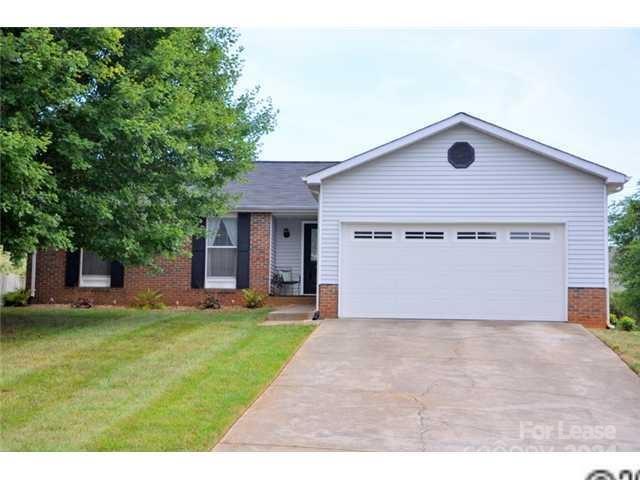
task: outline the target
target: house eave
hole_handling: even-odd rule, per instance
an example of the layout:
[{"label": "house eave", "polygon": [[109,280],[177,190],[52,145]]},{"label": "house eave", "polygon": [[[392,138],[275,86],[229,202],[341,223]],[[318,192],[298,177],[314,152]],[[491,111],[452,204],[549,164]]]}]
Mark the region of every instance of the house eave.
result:
[{"label": "house eave", "polygon": [[458,125],[465,125],[494,137],[564,164],[584,172],[601,178],[608,184],[624,185],[630,178],[622,173],[568,153],[508,130],[462,112],[428,126],[375,148],[350,158],[342,162],[302,178],[310,187],[319,185],[325,179],[349,170],[369,161],[388,154]]},{"label": "house eave", "polygon": [[266,206],[247,206],[245,207],[240,207],[232,210],[233,212],[238,213],[260,213],[285,214],[302,214],[317,215],[318,209],[316,208],[303,207],[303,208],[298,207]]}]

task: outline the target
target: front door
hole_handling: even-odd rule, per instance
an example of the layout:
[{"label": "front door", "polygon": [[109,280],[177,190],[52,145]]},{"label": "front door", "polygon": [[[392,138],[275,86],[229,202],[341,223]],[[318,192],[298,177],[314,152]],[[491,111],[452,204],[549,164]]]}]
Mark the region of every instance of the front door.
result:
[{"label": "front door", "polygon": [[304,238],[303,261],[303,294],[316,294],[317,263],[317,223],[304,223]]}]

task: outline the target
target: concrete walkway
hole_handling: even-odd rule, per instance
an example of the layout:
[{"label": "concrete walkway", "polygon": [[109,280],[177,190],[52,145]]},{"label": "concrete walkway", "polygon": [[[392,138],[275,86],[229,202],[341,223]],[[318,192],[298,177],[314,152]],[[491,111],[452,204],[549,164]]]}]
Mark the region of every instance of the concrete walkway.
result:
[{"label": "concrete walkway", "polygon": [[580,326],[561,323],[378,320],[330,320],[322,323],[275,382],[239,420],[216,447],[217,451],[334,450],[377,451],[480,451],[506,450],[561,451],[578,449],[601,450],[640,450],[640,379],[606,346]]}]

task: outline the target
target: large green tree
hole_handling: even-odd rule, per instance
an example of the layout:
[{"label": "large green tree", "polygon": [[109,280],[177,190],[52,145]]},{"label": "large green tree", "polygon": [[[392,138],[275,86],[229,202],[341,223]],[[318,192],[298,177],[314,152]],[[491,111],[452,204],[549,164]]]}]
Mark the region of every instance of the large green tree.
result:
[{"label": "large green tree", "polygon": [[1,30],[0,46],[1,104],[0,137],[2,246],[16,260],[42,246],[68,249],[87,248],[107,259],[117,259],[126,264],[152,264],[155,256],[180,253],[187,236],[199,233],[201,217],[227,209],[229,200],[222,187],[248,170],[256,156],[259,139],[274,126],[274,113],[269,101],[260,100],[256,89],[240,94],[236,91],[242,65],[237,34],[231,29],[173,28],[28,28]]},{"label": "large green tree", "polygon": [[640,315],[640,182],[638,182],[638,189],[635,193],[612,205],[609,217],[610,223],[609,232],[610,238],[616,249],[613,259],[614,263],[613,268],[619,281],[624,288],[624,292],[621,293],[621,298],[624,304],[636,315]]}]

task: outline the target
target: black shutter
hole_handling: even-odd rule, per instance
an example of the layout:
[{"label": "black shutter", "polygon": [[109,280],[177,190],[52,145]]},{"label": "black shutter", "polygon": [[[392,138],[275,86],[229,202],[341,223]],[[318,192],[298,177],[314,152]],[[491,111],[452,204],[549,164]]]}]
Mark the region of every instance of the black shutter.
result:
[{"label": "black shutter", "polygon": [[236,286],[237,289],[249,288],[249,271],[250,229],[250,213],[239,213],[237,221],[238,230],[237,243],[237,263]]},{"label": "black shutter", "polygon": [[79,282],[80,266],[80,250],[72,252],[66,252],[65,282],[65,287],[77,287]]},{"label": "black shutter", "polygon": [[[201,289],[204,288],[205,276],[205,264],[206,242],[206,238],[202,237],[198,238],[194,236],[192,239],[192,248],[191,271],[191,288]],[[206,219],[202,219],[202,225],[206,227]]]},{"label": "black shutter", "polygon": [[110,283],[111,288],[123,288],[124,284],[124,268],[123,264],[117,261],[112,261],[111,264],[111,285]]}]

